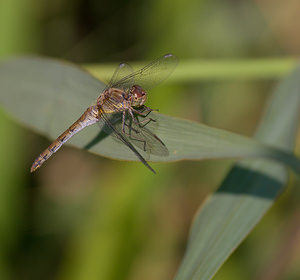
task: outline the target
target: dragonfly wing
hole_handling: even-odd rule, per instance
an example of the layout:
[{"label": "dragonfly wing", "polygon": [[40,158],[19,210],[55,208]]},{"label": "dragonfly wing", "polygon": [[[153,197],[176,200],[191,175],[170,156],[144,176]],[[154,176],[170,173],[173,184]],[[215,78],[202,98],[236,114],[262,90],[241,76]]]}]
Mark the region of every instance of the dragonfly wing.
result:
[{"label": "dragonfly wing", "polygon": [[117,68],[114,73],[108,85],[109,89],[111,87],[115,84],[120,80],[121,80],[127,76],[128,76],[134,72],[132,67],[128,64],[126,63],[121,63]]},{"label": "dragonfly wing", "polygon": [[[145,151],[153,155],[162,156],[168,156],[169,152],[166,146],[158,136],[156,135],[150,130],[146,127],[140,127],[140,129],[137,134],[138,135],[132,135],[131,138],[134,144],[141,149],[145,149]],[[133,124],[133,130],[135,131],[137,126],[136,124]],[[138,139],[137,141],[133,139]],[[140,137],[141,139],[138,138]]]},{"label": "dragonfly wing", "polygon": [[115,113],[117,114],[112,114],[112,116],[108,116],[107,114],[103,114],[102,117],[105,122],[105,130],[110,134],[111,134],[119,140],[133,151],[134,153],[143,164],[155,174],[156,174],[155,170],[151,167],[145,159],[135,148],[130,142],[124,133],[122,133],[120,129],[119,131],[119,126],[112,123],[112,119],[114,121],[118,121],[118,123],[120,123],[119,118],[120,120],[120,114],[122,113]]},{"label": "dragonfly wing", "polygon": [[160,138],[154,134],[151,130],[141,124],[130,121],[130,124],[125,126],[125,133],[129,135],[128,137],[134,145],[145,152],[150,155],[162,156],[166,156],[170,154],[167,148]]},{"label": "dragonfly wing", "polygon": [[151,130],[139,123],[134,122],[131,117],[127,117],[125,121],[124,130],[123,129],[122,118],[121,114],[116,114],[112,117],[111,122],[114,126],[115,130],[124,135],[131,143],[142,151],[146,159],[149,159],[150,155],[166,156],[170,153],[165,145]]},{"label": "dragonfly wing", "polygon": [[163,56],[152,62],[141,69],[130,74],[113,83],[111,86],[113,87],[120,88],[124,89],[129,88],[133,85],[136,84],[147,90],[155,86],[165,80],[174,70],[177,65],[178,61],[176,56],[172,54],[167,54]]}]

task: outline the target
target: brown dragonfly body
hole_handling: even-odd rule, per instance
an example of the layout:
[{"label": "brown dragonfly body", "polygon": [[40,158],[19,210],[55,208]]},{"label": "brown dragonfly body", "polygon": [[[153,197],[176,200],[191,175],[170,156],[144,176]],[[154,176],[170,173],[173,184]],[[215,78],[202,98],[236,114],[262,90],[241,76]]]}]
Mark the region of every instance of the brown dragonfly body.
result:
[{"label": "brown dragonfly body", "polygon": [[[133,73],[131,66],[125,63],[119,65],[106,89],[97,99],[96,104],[89,107],[85,111],[76,122],[75,122],[64,132],[46,149],[39,155],[32,165],[30,171],[33,172],[41,166],[54,153],[66,142],[73,136],[84,128],[98,122],[104,121],[105,125],[109,128],[113,136],[115,136],[131,149],[141,162],[153,172],[155,172],[140,153],[136,149],[135,147],[139,148],[148,154],[163,156],[168,155],[168,150],[164,144],[158,137],[145,127],[149,122],[154,120],[146,117],[152,110],[144,105],[147,99],[147,94],[145,90],[150,88],[166,79],[175,68],[177,64],[177,57],[171,54],[167,54],[147,65],[143,68]],[[111,114],[117,115],[122,122],[122,126],[110,121]],[[138,116],[143,117],[142,121],[138,120]]]},{"label": "brown dragonfly body", "polygon": [[30,171],[33,172],[37,169],[48,159],[66,142],[73,136],[84,128],[93,124],[94,124],[100,120],[104,113],[109,114],[119,111],[124,112],[128,111],[131,115],[133,111],[137,111],[133,108],[139,108],[145,104],[147,97],[147,93],[140,87],[135,85],[129,90],[123,91],[119,89],[113,88],[108,89],[102,94],[98,97],[96,105],[88,107],[86,111],[81,115],[79,119],[75,122],[64,132],[43,151],[36,159],[33,163],[31,167]]}]

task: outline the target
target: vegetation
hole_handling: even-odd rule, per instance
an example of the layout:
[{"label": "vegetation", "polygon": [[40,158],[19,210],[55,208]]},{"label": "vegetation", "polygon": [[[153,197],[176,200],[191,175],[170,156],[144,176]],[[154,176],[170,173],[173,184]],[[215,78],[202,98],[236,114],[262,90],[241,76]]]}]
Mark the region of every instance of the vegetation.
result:
[{"label": "vegetation", "polygon": [[[260,3],[256,7],[252,1],[238,1],[238,5],[230,1],[192,1],[185,3],[170,1],[116,1],[112,2],[82,1],[48,2],[11,0],[0,3],[0,55],[1,113],[0,164],[0,279],[212,279],[299,279],[299,199],[298,180],[290,170],[299,173],[299,160],[293,155],[296,139],[300,101],[299,86],[299,68],[288,74],[298,63],[292,58],[297,41],[289,41],[289,32],[284,33],[285,42],[280,45],[266,19],[273,13]],[[86,128],[69,143],[79,149],[64,147],[35,174],[28,173],[31,163],[37,155],[91,104],[105,85],[74,65],[62,62],[56,58],[76,62],[102,81],[108,80],[119,61],[140,61],[132,64],[136,70],[147,61],[169,52],[174,53],[181,59],[177,69],[166,82],[150,91],[148,106],[159,109],[159,113],[153,113],[159,124],[155,131],[171,152],[168,157],[151,157],[157,176],[151,173],[137,160],[126,147],[108,137],[88,149],[86,145],[98,134],[98,126]],[[9,57],[29,53],[51,56],[57,59]],[[279,78],[285,77],[280,85],[275,87]],[[289,176],[290,182],[293,187],[286,188]],[[276,200],[274,207],[264,216]],[[36,135],[33,131],[47,138]]]}]

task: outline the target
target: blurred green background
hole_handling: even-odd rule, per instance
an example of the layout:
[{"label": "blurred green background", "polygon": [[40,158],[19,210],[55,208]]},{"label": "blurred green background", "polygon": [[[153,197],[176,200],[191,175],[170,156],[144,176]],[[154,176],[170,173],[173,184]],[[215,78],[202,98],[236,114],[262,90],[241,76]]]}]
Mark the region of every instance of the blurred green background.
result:
[{"label": "blurred green background", "polygon": [[[28,172],[34,158],[51,142],[16,124],[6,112],[0,110],[1,139],[0,144],[0,279],[146,279],[172,279],[184,253],[189,228],[196,210],[205,198],[217,188],[233,162],[228,160],[163,164],[152,164],[158,173],[155,177],[140,163],[118,162],[65,146],[34,175]],[[182,60],[202,59],[215,61],[280,57],[287,58],[298,56],[300,51],[300,2],[291,0],[284,1],[248,0],[181,1],[95,0],[42,1],[36,0],[0,0],[0,59],[22,54],[38,54],[85,64],[97,64],[111,62],[152,60],[166,53],[173,52]],[[278,79],[232,79],[163,85],[151,91],[148,106],[159,109],[162,113],[194,120],[249,136],[253,134],[261,116],[268,96]],[[274,207],[216,275],[215,279],[300,279],[300,215],[298,181],[293,180],[293,188],[288,188]]]}]

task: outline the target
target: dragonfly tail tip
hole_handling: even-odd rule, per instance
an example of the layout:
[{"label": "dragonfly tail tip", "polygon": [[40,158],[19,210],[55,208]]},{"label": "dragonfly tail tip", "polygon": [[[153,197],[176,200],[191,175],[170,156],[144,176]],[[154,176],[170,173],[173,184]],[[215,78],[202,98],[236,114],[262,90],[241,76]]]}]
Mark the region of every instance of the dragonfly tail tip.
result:
[{"label": "dragonfly tail tip", "polygon": [[30,169],[30,173],[32,173],[38,169],[39,167],[40,166],[36,165],[33,164]]}]

